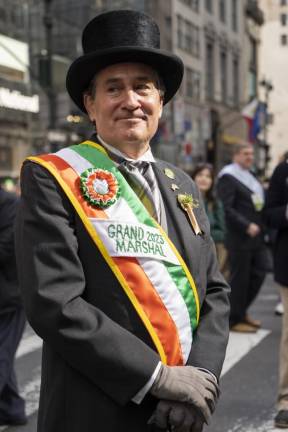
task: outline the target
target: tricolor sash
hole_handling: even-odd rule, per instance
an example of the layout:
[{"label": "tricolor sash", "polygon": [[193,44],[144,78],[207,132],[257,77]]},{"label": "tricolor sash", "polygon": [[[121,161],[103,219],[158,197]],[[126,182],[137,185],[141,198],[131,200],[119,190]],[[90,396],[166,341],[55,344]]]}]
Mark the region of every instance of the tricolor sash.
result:
[{"label": "tricolor sash", "polygon": [[[64,191],[80,217],[89,234],[127,295],[149,333],[163,363],[170,365],[182,365],[186,363],[192,346],[193,332],[197,326],[199,318],[199,300],[194,280],[182,258],[166,234],[158,224],[149,214],[137,196],[108,155],[103,147],[91,141],[86,141],[81,144],[62,149],[56,153],[27,158],[43,166],[52,174]],[[92,198],[93,187],[103,197],[104,202],[94,202]]]}]

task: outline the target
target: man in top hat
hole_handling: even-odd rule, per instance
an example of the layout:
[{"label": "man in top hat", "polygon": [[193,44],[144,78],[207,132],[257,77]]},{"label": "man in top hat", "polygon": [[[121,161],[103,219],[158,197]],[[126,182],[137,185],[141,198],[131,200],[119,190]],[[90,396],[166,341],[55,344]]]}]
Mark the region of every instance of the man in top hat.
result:
[{"label": "man in top hat", "polygon": [[218,271],[214,247],[209,234],[209,226],[196,186],[184,172],[166,162],[154,160],[149,144],[156,131],[163,107],[175,94],[182,80],[183,64],[179,58],[159,48],[159,28],[149,16],[135,11],[113,11],[96,16],[83,31],[84,55],[73,62],[67,74],[67,89],[73,100],[95,125],[95,134],[87,141],[51,154],[28,158],[22,169],[22,197],[16,235],[19,275],[28,318],[33,328],[43,339],[42,381],[38,422],[38,432],[70,431],[143,432],[151,430],[201,431],[204,422],[208,423],[219,395],[218,384],[228,337],[228,287]]}]

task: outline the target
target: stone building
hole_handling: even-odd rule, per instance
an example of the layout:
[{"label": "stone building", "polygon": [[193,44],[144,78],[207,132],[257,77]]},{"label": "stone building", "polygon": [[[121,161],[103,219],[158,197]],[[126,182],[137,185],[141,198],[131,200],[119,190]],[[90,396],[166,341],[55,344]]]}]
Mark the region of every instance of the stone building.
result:
[{"label": "stone building", "polygon": [[[161,48],[177,53],[183,60],[185,67],[185,73],[182,86],[174,100],[166,106],[159,130],[153,141],[154,149],[159,157],[165,158],[189,171],[197,162],[208,160],[218,168],[228,160],[233,144],[245,139],[247,135],[247,128],[241,114],[242,107],[253,97],[252,83],[256,83],[257,68],[258,30],[262,20],[258,19],[261,14],[256,2],[252,0],[121,0],[45,0],[41,3],[37,0],[29,0],[31,14],[31,56],[33,65],[41,76],[41,65],[45,64],[47,53],[47,21],[43,26],[43,18],[47,12],[47,3],[50,4],[52,23],[50,30],[51,40],[54,96],[41,98],[41,117],[43,124],[50,125],[49,129],[60,139],[57,145],[63,145],[84,136],[87,130],[87,122],[70,100],[66,93],[64,79],[69,62],[81,53],[81,30],[89,19],[99,12],[119,8],[128,8],[141,10],[153,16],[158,23],[161,31]],[[49,117],[49,106],[54,108],[51,113],[55,116],[52,126]]]},{"label": "stone building", "polygon": [[288,44],[288,2],[284,0],[260,0],[259,3],[264,13],[265,19],[265,23],[262,28],[261,35],[260,64],[260,77],[262,82],[270,83],[273,88],[271,92],[267,91],[267,87],[260,86],[259,90],[262,94],[262,98],[268,102],[268,109],[271,114],[272,121],[268,124],[266,137],[270,150],[271,161],[269,165],[270,173],[279,160],[288,149],[287,141],[288,135],[288,121],[287,123],[288,109],[287,99],[288,91],[288,82],[287,78],[288,66],[288,58],[287,54]]},{"label": "stone building", "polygon": [[18,177],[21,164],[26,155],[30,152],[33,129],[37,127],[38,123],[39,103],[39,95],[38,91],[33,91],[31,84],[32,77],[29,62],[28,18],[28,13],[27,4],[19,0],[11,0],[7,2],[0,0],[0,37],[0,183],[6,178],[16,179]]}]

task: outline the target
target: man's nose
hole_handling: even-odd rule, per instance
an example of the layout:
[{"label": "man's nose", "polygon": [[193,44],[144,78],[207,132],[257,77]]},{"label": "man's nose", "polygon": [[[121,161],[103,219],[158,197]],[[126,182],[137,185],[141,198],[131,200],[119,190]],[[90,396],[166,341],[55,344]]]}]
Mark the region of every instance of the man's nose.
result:
[{"label": "man's nose", "polygon": [[130,89],[125,92],[123,100],[123,107],[130,110],[133,110],[139,107],[140,106],[139,95],[134,90]]}]

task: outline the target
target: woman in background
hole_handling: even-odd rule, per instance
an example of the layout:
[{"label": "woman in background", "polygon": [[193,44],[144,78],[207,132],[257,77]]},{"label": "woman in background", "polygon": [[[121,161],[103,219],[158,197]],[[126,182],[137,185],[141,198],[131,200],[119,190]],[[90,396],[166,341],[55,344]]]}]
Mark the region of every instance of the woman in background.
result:
[{"label": "woman in background", "polygon": [[212,164],[204,163],[196,166],[192,174],[192,177],[199,189],[203,198],[206,212],[210,223],[211,235],[215,243],[220,270],[227,279],[228,274],[227,263],[227,252],[224,245],[225,233],[225,218],[223,206],[221,201],[214,196],[214,174]]}]

